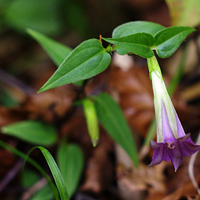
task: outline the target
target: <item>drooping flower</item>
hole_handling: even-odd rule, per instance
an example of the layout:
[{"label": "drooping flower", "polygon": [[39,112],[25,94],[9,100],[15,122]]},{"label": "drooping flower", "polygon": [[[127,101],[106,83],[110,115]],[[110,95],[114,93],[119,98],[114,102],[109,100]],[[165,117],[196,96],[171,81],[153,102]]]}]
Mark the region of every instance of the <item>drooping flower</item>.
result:
[{"label": "drooping flower", "polygon": [[188,156],[194,153],[199,150],[200,150],[200,146],[193,143],[189,134],[186,135],[180,122],[170,98],[164,83],[161,72],[159,70],[155,70],[150,73],[152,81],[154,96],[154,102],[156,122],[157,132],[157,142],[151,140],[151,146],[154,150],[152,160],[149,166],[152,166],[158,164],[163,160],[172,162],[176,171],[182,162],[184,156]]}]

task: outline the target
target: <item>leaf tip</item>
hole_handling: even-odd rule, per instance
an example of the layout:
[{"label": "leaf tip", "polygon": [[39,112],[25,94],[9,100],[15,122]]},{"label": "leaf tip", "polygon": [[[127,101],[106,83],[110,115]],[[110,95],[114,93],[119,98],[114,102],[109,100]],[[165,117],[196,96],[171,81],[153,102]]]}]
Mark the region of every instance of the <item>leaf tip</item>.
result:
[{"label": "leaf tip", "polygon": [[92,144],[94,148],[98,145],[99,141],[98,139],[94,139],[93,141],[92,139]]},{"label": "leaf tip", "polygon": [[6,126],[2,126],[4,127],[0,127],[2,128],[0,129],[2,133],[6,133],[7,131],[7,130]]},{"label": "leaf tip", "polygon": [[42,86],[37,92],[37,93],[41,93],[47,90],[46,88]]},{"label": "leaf tip", "polygon": [[26,32],[30,35],[33,36],[34,32],[34,30],[30,28],[26,28]]}]

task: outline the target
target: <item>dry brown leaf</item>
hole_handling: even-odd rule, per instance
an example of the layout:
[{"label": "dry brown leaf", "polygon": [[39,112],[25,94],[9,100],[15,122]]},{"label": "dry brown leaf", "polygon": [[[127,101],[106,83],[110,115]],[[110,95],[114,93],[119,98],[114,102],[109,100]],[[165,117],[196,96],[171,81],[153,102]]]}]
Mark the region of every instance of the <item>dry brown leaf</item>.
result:
[{"label": "dry brown leaf", "polygon": [[112,181],[114,173],[114,169],[112,161],[109,156],[113,150],[113,146],[112,142],[107,135],[106,135],[101,132],[101,140],[99,144],[96,148],[92,150],[92,155],[89,159],[87,163],[86,168],[85,180],[82,186],[81,187],[81,191],[86,192],[91,192],[95,194],[99,194],[108,189]]},{"label": "dry brown leaf", "polygon": [[[171,194],[162,199],[163,200],[180,200],[184,199],[186,200],[197,199],[199,200],[199,196],[197,196],[196,191],[196,190],[190,181],[186,183],[185,183],[174,192]],[[198,180],[200,180],[200,176],[198,176]]]},{"label": "dry brown leaf", "polygon": [[117,170],[117,179],[119,187],[120,192],[122,196],[125,200],[143,200],[147,198],[150,199],[149,197],[154,196],[164,197],[166,191],[165,178],[163,172],[163,168],[164,170],[165,163],[152,167],[148,167],[147,165],[140,164],[139,168],[135,169],[136,168],[129,168],[125,167],[122,163],[118,163]]},{"label": "dry brown leaf", "polygon": [[0,127],[2,127],[3,126],[17,121],[26,119],[27,115],[22,109],[18,107],[19,108],[13,108],[11,109],[0,106]]},{"label": "dry brown leaf", "polygon": [[61,87],[55,88],[57,89],[50,90],[46,92],[38,94],[34,94],[28,97],[26,101],[23,104],[22,109],[24,109],[28,114],[29,112],[29,118],[31,119],[35,119],[40,118],[46,121],[52,121],[59,117],[59,118],[63,116],[68,110],[72,105],[72,102],[75,97],[76,93],[71,85],[66,85],[68,86]]}]

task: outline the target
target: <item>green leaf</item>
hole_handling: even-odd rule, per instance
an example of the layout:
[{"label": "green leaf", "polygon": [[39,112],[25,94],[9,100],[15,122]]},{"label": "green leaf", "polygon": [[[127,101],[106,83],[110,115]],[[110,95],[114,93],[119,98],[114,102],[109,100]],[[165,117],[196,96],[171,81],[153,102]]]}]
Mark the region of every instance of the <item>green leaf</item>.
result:
[{"label": "green leaf", "polygon": [[190,27],[170,27],[166,29],[159,32],[155,37],[154,49],[155,49],[159,57],[164,58],[170,57],[178,48],[183,41],[188,35],[194,31],[195,31],[195,29]]},{"label": "green leaf", "polygon": [[76,145],[68,145],[64,143],[62,143],[59,147],[57,154],[57,159],[58,165],[62,174],[64,180],[68,188],[68,193],[70,198],[73,195],[78,186],[80,178],[82,173],[84,162],[83,155],[81,149]]},{"label": "green leaf", "polygon": [[39,43],[44,49],[52,59],[57,66],[59,66],[61,64],[71,51],[71,48],[68,47],[62,44],[55,41],[48,37],[43,34],[40,33],[34,30],[30,29],[27,30],[27,31],[33,38],[39,42]]},{"label": "green leaf", "polygon": [[88,130],[92,143],[94,147],[97,145],[99,138],[99,131],[98,120],[95,107],[93,102],[89,99],[88,100],[87,98],[83,100],[83,104],[84,112],[86,119]]},{"label": "green leaf", "polygon": [[53,200],[53,195],[50,187],[48,186],[50,185],[45,185],[47,186],[42,187],[40,190],[35,193],[34,194],[30,199],[31,200]]},{"label": "green leaf", "polygon": [[56,0],[48,0],[48,6],[46,1],[36,0],[15,0],[10,2],[10,3],[7,7],[5,12],[4,13],[5,17],[5,21],[11,26],[18,30],[23,31],[27,28],[31,28],[37,30],[46,34],[56,35],[57,34],[62,30],[62,22],[59,16],[59,2]]},{"label": "green leaf", "polygon": [[106,52],[99,40],[95,39],[92,39],[85,41],[82,43],[72,51],[57,70],[50,78],[42,87],[39,91],[40,92],[63,85],[90,78],[100,73],[106,69],[110,63],[111,59],[110,55]]},{"label": "green leaf", "polygon": [[26,188],[30,187],[37,182],[40,178],[40,176],[36,171],[24,169],[22,172],[21,176],[21,180],[22,186]]},{"label": "green leaf", "polygon": [[[21,180],[23,187],[27,188],[32,186],[33,187],[35,186],[33,185],[37,183],[36,182],[40,181],[40,176],[36,171],[32,170],[30,170],[24,169],[22,172]],[[49,184],[46,184],[37,191],[31,196],[30,200],[53,200],[54,198],[51,188]]]},{"label": "green leaf", "polygon": [[14,123],[9,125],[3,126],[1,130],[3,134],[11,135],[18,138],[30,143],[38,145],[42,145],[46,146],[51,145],[55,143],[57,139],[57,133],[55,129],[52,125],[44,123],[37,121],[33,121],[29,120],[31,121],[22,121]]},{"label": "green leaf", "polygon": [[[151,22],[145,21],[135,21],[133,22],[129,22],[121,25],[117,27],[113,30],[112,38],[118,38],[123,37],[134,34],[141,33],[147,33],[153,36],[160,31],[165,28],[159,24]],[[117,51],[120,55],[122,55],[127,54],[128,52],[121,48],[117,49]]]},{"label": "green leaf", "polygon": [[169,8],[171,19],[171,21],[172,25],[177,26],[186,26],[195,27],[199,25],[200,23],[200,1],[198,0],[165,0]]},{"label": "green leaf", "polygon": [[134,163],[137,167],[139,163],[138,158],[136,147],[136,145],[133,139],[131,131],[123,114],[119,106],[118,105],[108,94],[103,93],[96,97],[95,98],[95,104],[97,112],[98,117],[101,123],[106,130],[115,141],[125,150],[132,160]]},{"label": "green leaf", "polygon": [[63,177],[54,159],[47,149],[43,148],[45,147],[38,146],[36,147],[35,147],[31,150],[29,151],[28,155],[35,149],[37,148],[40,149],[40,150],[44,156],[50,169],[56,184],[58,190],[60,195],[61,200],[69,200],[69,194],[68,196],[67,186],[64,181]]},{"label": "green leaf", "polygon": [[113,39],[111,38],[103,38],[104,40],[121,48],[129,52],[131,52],[142,57],[147,58],[152,57],[154,54],[152,50],[150,48],[152,45],[154,41],[153,37],[149,34],[145,33],[138,33],[136,34],[135,34],[123,37]]},{"label": "green leaf", "polygon": [[133,22],[129,22],[121,25],[117,27],[113,30],[112,38],[116,38],[123,37],[134,34],[139,33],[147,33],[153,36],[163,29],[166,28],[161,25],[156,23],[145,21],[135,21]]}]

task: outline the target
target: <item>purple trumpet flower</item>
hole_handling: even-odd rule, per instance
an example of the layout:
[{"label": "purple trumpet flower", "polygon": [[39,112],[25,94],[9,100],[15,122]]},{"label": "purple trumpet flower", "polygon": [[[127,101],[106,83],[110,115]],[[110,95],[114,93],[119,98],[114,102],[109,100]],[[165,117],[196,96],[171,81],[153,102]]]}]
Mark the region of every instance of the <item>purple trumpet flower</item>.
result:
[{"label": "purple trumpet flower", "polygon": [[157,71],[153,71],[151,74],[153,88],[154,96],[154,103],[156,119],[157,135],[157,142],[151,140],[151,146],[154,150],[152,160],[149,166],[152,166],[161,163],[163,160],[172,162],[176,172],[182,161],[184,156],[188,156],[194,153],[199,150],[200,150],[200,146],[193,143],[189,134],[186,135],[180,122],[167,91],[161,74]]}]

